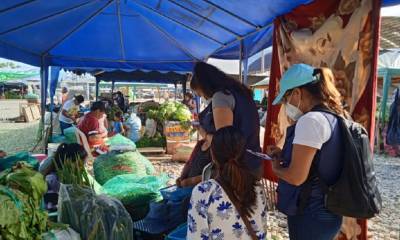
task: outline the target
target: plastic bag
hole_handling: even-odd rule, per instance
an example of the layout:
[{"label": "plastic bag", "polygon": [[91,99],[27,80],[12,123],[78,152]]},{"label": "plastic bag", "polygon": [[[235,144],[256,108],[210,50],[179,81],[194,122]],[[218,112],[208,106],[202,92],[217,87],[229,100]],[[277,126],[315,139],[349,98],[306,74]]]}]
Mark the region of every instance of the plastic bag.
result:
[{"label": "plastic bag", "polygon": [[151,138],[154,137],[157,131],[157,124],[155,120],[151,119],[147,119],[145,123],[145,135]]},{"label": "plastic bag", "polygon": [[142,155],[137,151],[132,151],[128,152],[121,153],[115,152],[111,152],[97,157],[94,163],[93,167],[95,178],[99,183],[103,185],[107,181],[116,176],[123,174],[135,174],[139,177],[143,177],[145,176],[154,174],[155,170],[149,160]]},{"label": "plastic bag", "polygon": [[17,162],[26,162],[30,165],[36,170],[39,168],[39,163],[36,158],[31,156],[28,152],[19,152],[13,155],[7,156],[1,159],[0,164],[0,171],[3,170],[13,167]]},{"label": "plastic bag", "polygon": [[42,240],[81,240],[81,239],[80,235],[71,228],[66,228],[68,229],[60,230],[53,230],[44,234],[42,237]]},{"label": "plastic bag", "polygon": [[65,142],[66,143],[70,144],[73,143],[77,143],[76,133],[74,132],[76,132],[76,128],[74,127],[70,127],[64,130]]},{"label": "plastic bag", "polygon": [[397,89],[395,95],[395,99],[391,106],[390,110],[390,114],[387,132],[386,139],[386,143],[389,145],[399,145],[400,143],[400,93],[400,89]]},{"label": "plastic bag", "polygon": [[142,125],[141,120],[135,113],[132,113],[129,118],[126,122],[125,124],[129,127],[129,137],[133,142],[137,142],[140,139],[141,135],[140,133]]},{"label": "plastic bag", "polygon": [[126,174],[124,175],[116,176],[105,183],[103,186],[104,193],[120,200],[125,204],[134,204],[141,205],[153,200],[159,199],[161,196],[159,190],[164,187],[169,179],[167,175],[165,174],[158,176],[150,176],[140,177],[134,174]]},{"label": "plastic bag", "polygon": [[110,145],[110,147],[117,146],[122,146],[126,145],[131,147],[132,150],[136,150],[136,146],[134,142],[120,134],[116,134],[116,135],[108,139],[106,142],[107,145]]},{"label": "plastic bag", "polygon": [[129,240],[133,239],[133,226],[131,218],[129,214],[119,200],[103,195],[97,196],[93,189],[70,185],[61,185],[59,194],[58,215],[58,221],[67,224],[79,233],[82,239],[95,240]]}]

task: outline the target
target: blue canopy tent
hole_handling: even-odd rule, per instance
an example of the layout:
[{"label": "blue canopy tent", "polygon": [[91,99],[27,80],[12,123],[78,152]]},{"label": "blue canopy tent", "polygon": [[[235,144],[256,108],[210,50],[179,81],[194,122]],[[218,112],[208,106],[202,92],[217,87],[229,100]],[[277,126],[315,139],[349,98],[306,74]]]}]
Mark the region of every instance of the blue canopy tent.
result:
[{"label": "blue canopy tent", "polygon": [[[279,0],[271,2],[252,0],[227,3],[222,0],[193,0],[185,1],[169,0],[165,1],[153,0],[73,0],[69,1],[59,0],[48,1],[42,0],[2,0],[0,4],[0,57],[6,58],[41,67],[42,84],[42,107],[44,108],[48,84],[48,66],[105,68],[118,69],[139,69],[169,71],[191,71],[194,63],[211,57],[243,59],[270,45],[272,36],[272,22],[274,18],[290,11],[299,5],[311,2],[311,0]],[[52,94],[56,78],[56,68],[51,77],[53,81]]]},{"label": "blue canopy tent", "polygon": [[[122,69],[137,69],[171,71],[190,71],[196,61],[204,60],[210,57],[230,59],[246,59],[251,55],[271,45],[273,22],[275,18],[290,11],[300,5],[312,2],[312,0],[290,0],[260,1],[256,0],[236,1],[214,0],[187,0],[183,1],[173,0],[51,0],[1,0],[0,5],[0,57],[6,58],[41,67],[42,111],[46,102],[49,73],[49,66],[70,67],[84,67]],[[399,0],[384,0],[384,4],[392,5],[400,2]],[[51,78],[56,79],[57,69],[53,69]],[[247,72],[247,63],[243,71]]]},{"label": "blue canopy tent", "polygon": [[384,119],[384,117],[386,114],[387,103],[389,91],[390,86],[392,82],[392,77],[399,76],[400,76],[400,51],[390,51],[380,55],[378,61],[378,71],[379,77],[383,77],[383,91],[380,110],[380,119]]}]

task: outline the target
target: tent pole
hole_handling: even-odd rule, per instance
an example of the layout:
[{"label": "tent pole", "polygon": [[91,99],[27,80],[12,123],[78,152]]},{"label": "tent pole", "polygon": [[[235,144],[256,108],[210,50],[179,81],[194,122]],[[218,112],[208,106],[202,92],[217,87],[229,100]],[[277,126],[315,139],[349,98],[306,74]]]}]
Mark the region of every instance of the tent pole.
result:
[{"label": "tent pole", "polygon": [[175,102],[177,99],[177,83],[175,83]]},{"label": "tent pole", "polygon": [[100,82],[96,77],[95,95],[95,100],[98,101],[99,91],[99,82]]},{"label": "tent pole", "polygon": [[246,85],[248,85],[248,58],[244,58],[243,63],[243,83]]},{"label": "tent pole", "polygon": [[[45,125],[46,99],[47,86],[48,78],[48,66],[46,65],[45,64],[44,58],[42,58],[42,61],[40,69],[41,77],[41,120],[41,124],[43,127],[42,137],[44,138],[46,134],[44,134],[45,130]],[[47,154],[47,139],[41,139],[45,142],[44,147],[45,154]]]},{"label": "tent pole", "polygon": [[243,40],[240,41],[239,57],[239,80],[242,84],[243,82],[242,70],[243,58]]},{"label": "tent pole", "polygon": [[112,93],[113,95],[115,86],[115,81],[112,81],[111,95]]},{"label": "tent pole", "polygon": [[389,87],[390,87],[391,83],[391,75],[386,69],[383,79],[383,91],[381,105],[381,114],[380,118],[382,119],[382,122],[384,122],[384,120],[386,113],[386,108],[387,104]]}]

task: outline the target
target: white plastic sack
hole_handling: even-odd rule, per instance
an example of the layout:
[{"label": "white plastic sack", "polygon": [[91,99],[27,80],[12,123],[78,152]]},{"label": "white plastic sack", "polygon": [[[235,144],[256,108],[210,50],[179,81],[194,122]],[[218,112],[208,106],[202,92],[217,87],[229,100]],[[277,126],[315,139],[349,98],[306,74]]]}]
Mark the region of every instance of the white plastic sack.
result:
[{"label": "white plastic sack", "polygon": [[155,136],[157,129],[157,124],[155,120],[151,119],[147,119],[145,125],[145,135],[151,138]]},{"label": "white plastic sack", "polygon": [[[60,131],[58,116],[59,118],[58,113],[54,113],[54,111],[52,115],[53,121],[52,119],[53,129],[53,133],[59,133]],[[45,125],[51,125],[51,112],[47,112],[46,110],[45,115]]]},{"label": "white plastic sack", "polygon": [[129,127],[129,132],[128,136],[133,142],[137,142],[140,138],[140,133],[142,125],[141,120],[136,114],[137,113],[132,113],[128,119],[125,124]]}]

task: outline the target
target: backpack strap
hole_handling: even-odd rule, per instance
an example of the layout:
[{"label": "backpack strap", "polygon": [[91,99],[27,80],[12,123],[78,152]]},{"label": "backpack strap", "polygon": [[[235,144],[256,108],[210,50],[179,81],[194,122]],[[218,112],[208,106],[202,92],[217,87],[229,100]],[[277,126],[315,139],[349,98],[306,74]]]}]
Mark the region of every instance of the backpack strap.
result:
[{"label": "backpack strap", "polygon": [[[308,176],[306,180],[303,184],[300,193],[298,201],[297,214],[303,214],[306,207],[308,205],[309,199],[311,195],[313,183],[317,182],[319,184],[322,191],[325,195],[328,191],[328,186],[321,178],[318,170],[319,166],[320,156],[321,150],[317,151],[316,155],[314,156]],[[335,113],[329,109],[322,105],[319,105],[315,107],[310,111],[328,113],[333,115],[338,118],[339,116]],[[333,133],[333,129],[329,119],[323,114],[328,121],[330,126]]]},{"label": "backpack strap", "polygon": [[255,231],[246,215],[245,216],[243,212],[239,202],[237,198],[234,194],[220,179],[216,179],[216,180],[223,189],[228,196],[228,197],[238,212],[244,223],[252,240],[258,240],[258,237]]}]

